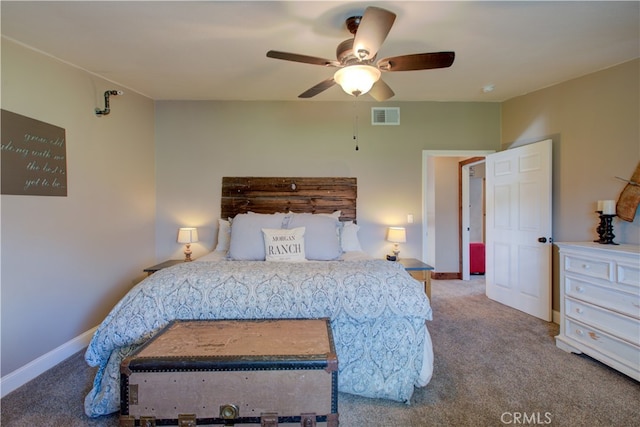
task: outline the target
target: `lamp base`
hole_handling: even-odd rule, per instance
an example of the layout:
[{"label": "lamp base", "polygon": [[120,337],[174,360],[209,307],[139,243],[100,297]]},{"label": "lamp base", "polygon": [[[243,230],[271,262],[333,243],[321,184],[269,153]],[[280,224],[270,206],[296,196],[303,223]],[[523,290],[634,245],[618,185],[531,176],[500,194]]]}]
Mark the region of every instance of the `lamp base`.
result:
[{"label": "lamp base", "polygon": [[190,244],[186,244],[184,254],[185,254],[185,258],[184,262],[188,262],[192,261],[191,256],[192,252],[190,249]]}]

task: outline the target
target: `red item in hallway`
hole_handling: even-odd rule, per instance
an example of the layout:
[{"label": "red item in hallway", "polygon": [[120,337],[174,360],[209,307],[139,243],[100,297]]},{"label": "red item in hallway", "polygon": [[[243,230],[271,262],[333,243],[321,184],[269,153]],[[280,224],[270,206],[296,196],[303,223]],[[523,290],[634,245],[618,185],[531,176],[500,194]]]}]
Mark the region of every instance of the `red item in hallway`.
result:
[{"label": "red item in hallway", "polygon": [[485,243],[470,243],[470,274],[485,274]]}]

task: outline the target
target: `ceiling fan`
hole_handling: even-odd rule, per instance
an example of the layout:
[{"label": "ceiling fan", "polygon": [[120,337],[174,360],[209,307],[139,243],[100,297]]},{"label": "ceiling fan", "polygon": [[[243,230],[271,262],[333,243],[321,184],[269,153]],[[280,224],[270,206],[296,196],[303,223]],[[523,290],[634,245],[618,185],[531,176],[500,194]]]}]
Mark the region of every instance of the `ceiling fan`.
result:
[{"label": "ceiling fan", "polygon": [[392,27],[396,17],[394,13],[378,7],[367,7],[363,16],[354,16],[347,18],[346,23],[348,30],[355,36],[340,43],[336,50],[337,60],[333,60],[310,56],[271,50],[267,52],[267,57],[328,67],[334,67],[338,68],[333,77],[327,79],[310,88],[297,97],[302,98],[310,98],[328,89],[338,83],[345,92],[356,97],[368,92],[376,101],[384,101],[394,96],[394,92],[381,78],[381,72],[387,72],[434,69],[450,67],[455,59],[455,53],[451,51],[414,54],[383,58],[375,62],[377,53]]}]

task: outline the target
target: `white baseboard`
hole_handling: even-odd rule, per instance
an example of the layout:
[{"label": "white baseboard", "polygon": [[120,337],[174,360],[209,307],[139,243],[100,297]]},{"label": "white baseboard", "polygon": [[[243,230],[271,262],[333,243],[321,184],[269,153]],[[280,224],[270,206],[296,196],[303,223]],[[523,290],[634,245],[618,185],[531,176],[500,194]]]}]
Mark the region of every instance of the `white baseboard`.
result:
[{"label": "white baseboard", "polygon": [[94,327],[51,351],[43,355],[10,373],[0,378],[0,397],[4,398],[8,394],[71,356],[86,347],[89,343],[97,327]]}]

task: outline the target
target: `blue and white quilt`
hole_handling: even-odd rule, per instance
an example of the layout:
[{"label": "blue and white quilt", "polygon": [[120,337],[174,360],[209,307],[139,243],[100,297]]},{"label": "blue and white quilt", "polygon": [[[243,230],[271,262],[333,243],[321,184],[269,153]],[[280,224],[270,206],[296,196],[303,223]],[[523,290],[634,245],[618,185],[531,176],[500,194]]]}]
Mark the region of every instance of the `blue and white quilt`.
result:
[{"label": "blue and white quilt", "polygon": [[432,318],[431,308],[421,283],[412,278],[400,264],[382,260],[334,261],[292,263],[251,261],[190,262],[164,269],[146,278],[135,287],[115,306],[96,331],[85,355],[88,365],[99,367],[91,390],[85,399],[85,413],[93,418],[120,410],[120,362],[171,321],[177,319],[330,318],[339,364],[338,391],[369,397],[389,399],[409,403],[415,386],[424,386],[429,382],[433,368],[433,351],[425,321]]}]

